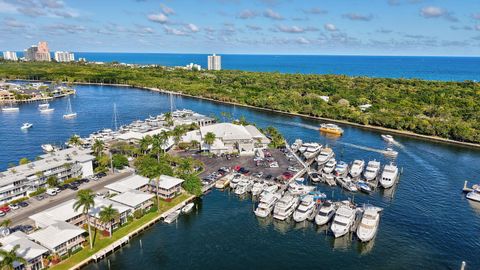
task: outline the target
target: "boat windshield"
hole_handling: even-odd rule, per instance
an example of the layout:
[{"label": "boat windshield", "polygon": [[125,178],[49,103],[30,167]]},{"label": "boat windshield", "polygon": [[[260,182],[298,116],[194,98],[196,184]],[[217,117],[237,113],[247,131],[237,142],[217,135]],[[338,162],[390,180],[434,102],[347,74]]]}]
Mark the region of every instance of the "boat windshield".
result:
[{"label": "boat windshield", "polygon": [[328,212],[325,212],[321,211],[317,214],[320,216],[323,216],[324,217],[328,215]]},{"label": "boat windshield", "polygon": [[342,226],[347,226],[347,224],[339,221],[338,220],[334,220],[334,224],[336,224]]}]

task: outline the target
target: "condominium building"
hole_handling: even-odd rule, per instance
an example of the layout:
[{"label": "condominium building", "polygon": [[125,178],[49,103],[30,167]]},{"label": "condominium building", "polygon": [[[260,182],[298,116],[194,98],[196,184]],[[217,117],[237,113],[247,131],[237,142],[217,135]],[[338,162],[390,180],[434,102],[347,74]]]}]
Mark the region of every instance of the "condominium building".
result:
[{"label": "condominium building", "polygon": [[5,51],[4,50],[3,55],[4,60],[14,61],[18,61],[18,60],[16,52],[12,51]]},{"label": "condominium building", "polygon": [[44,41],[40,41],[37,45],[33,45],[29,48],[25,50],[24,54],[25,60],[30,61],[51,61],[51,57],[48,46],[48,43]]},{"label": "condominium building", "polygon": [[90,154],[92,150],[82,149],[74,147],[42,155],[39,160],[33,161],[27,164],[16,166],[11,168],[6,171],[0,173],[0,204],[6,203],[12,200],[22,197],[27,196],[28,193],[46,185],[46,180],[51,176],[56,176],[60,183],[68,178],[81,176],[85,177],[93,175],[93,166],[92,161],[96,158]]},{"label": "condominium building", "polygon": [[84,230],[76,226],[66,222],[59,221],[52,224],[45,228],[36,231],[28,235],[29,238],[43,246],[47,248],[51,253],[55,253],[61,256],[66,254],[70,251],[74,251],[81,248],[82,244],[85,240],[84,236],[85,232]]},{"label": "condominium building", "polygon": [[54,53],[54,57],[55,61],[60,62],[71,62],[75,61],[74,54],[75,53],[64,51],[57,51]]},{"label": "condominium building", "polygon": [[49,250],[42,246],[31,240],[28,235],[20,231],[17,231],[9,235],[1,238],[0,239],[1,246],[0,248],[8,252],[12,250],[16,246],[18,246],[17,252],[17,256],[23,257],[26,261],[26,264],[15,261],[13,265],[15,269],[19,269],[38,270],[43,269],[46,265],[43,264],[43,257],[49,253]]},{"label": "condominium building", "polygon": [[[158,193],[159,197],[168,201],[172,199],[177,195],[181,193],[181,186],[184,181],[185,180],[165,175],[161,175],[159,180],[158,183]],[[156,193],[157,183],[156,181],[151,181],[150,183],[152,192]]]},{"label": "condominium building", "polygon": [[219,56],[215,54],[208,56],[208,70],[221,70],[221,56]]}]

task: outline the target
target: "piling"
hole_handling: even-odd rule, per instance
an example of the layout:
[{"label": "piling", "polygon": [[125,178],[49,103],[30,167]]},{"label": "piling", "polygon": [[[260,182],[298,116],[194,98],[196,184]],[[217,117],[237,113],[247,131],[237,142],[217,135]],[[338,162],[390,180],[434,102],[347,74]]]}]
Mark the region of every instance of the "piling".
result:
[{"label": "piling", "polygon": [[464,261],[462,261],[461,268],[461,270],[465,270],[466,264],[466,262]]}]

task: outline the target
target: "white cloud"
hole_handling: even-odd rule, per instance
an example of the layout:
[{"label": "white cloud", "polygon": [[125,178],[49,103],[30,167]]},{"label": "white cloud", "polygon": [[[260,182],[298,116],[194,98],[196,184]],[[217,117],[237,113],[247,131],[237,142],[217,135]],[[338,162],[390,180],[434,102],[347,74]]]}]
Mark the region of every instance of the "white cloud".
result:
[{"label": "white cloud", "polygon": [[25,26],[26,25],[22,23],[13,18],[6,18],[4,21],[4,23],[7,27],[12,28],[24,28]]},{"label": "white cloud", "polygon": [[283,20],[283,18],[280,14],[276,12],[271,9],[267,9],[266,11],[265,9],[264,15],[265,17],[276,20]]},{"label": "white cloud", "polygon": [[303,37],[301,37],[297,39],[297,43],[307,45],[305,44],[310,44],[310,41],[307,39]]},{"label": "white cloud", "polygon": [[167,15],[171,15],[176,13],[175,12],[174,9],[171,8],[163,4],[161,5],[162,11],[163,13]]},{"label": "white cloud", "polygon": [[187,29],[194,33],[198,32],[200,31],[199,27],[194,24],[190,23],[186,25]]},{"label": "white cloud", "polygon": [[4,1],[0,0],[0,13],[17,13],[17,8],[16,6]]},{"label": "white cloud", "polygon": [[455,22],[459,20],[455,17],[454,17],[452,13],[442,8],[434,6],[428,6],[423,8],[420,11],[420,15],[423,17],[428,19],[433,18],[443,18],[450,21]]},{"label": "white cloud", "polygon": [[305,29],[302,28],[297,26],[287,26],[279,25],[281,26],[277,26],[276,29],[277,30],[281,32],[288,33],[301,33],[305,32]]},{"label": "white cloud", "polygon": [[237,17],[241,19],[248,19],[253,18],[257,16],[257,13],[256,12],[249,9],[247,9],[243,10],[243,11],[239,13]]},{"label": "white cloud", "polygon": [[323,15],[328,13],[327,11],[317,7],[313,7],[313,8],[303,10],[304,13],[309,14],[319,15]]},{"label": "white cloud", "polygon": [[338,30],[336,26],[334,24],[330,23],[326,23],[324,26],[324,28],[325,30],[333,32]]},{"label": "white cloud", "polygon": [[182,36],[186,36],[187,34],[186,32],[179,29],[174,28],[167,26],[165,26],[164,29],[165,29],[165,33],[171,35]]},{"label": "white cloud", "polygon": [[344,14],[343,17],[349,19],[349,20],[360,21],[369,21],[373,19],[373,15],[369,14],[370,15],[366,15],[355,13],[347,13],[349,14]]},{"label": "white cloud", "polygon": [[163,13],[159,13],[157,14],[151,14],[146,17],[150,20],[150,21],[163,24],[167,22],[168,21],[168,17],[164,14]]}]

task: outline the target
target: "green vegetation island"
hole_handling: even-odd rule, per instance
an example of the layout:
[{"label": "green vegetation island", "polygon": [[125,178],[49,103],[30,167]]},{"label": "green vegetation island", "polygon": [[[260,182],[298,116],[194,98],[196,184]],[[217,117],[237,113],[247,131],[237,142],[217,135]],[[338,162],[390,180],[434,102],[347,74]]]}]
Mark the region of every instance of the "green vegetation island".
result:
[{"label": "green vegetation island", "polygon": [[143,66],[118,64],[23,62],[0,62],[0,78],[51,81],[61,81],[71,83],[88,83],[119,84],[145,88],[155,88],[190,96],[304,116],[329,119],[371,128],[386,128],[390,130],[436,137],[459,142],[465,142],[477,147],[480,142],[480,83],[472,81],[455,82],[384,78],[352,77],[340,75],[290,74],[267,72],[252,72],[233,70],[211,71],[191,71],[152,65]]}]

